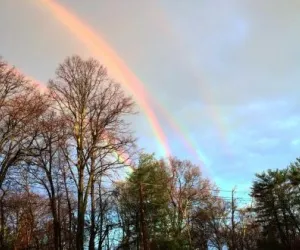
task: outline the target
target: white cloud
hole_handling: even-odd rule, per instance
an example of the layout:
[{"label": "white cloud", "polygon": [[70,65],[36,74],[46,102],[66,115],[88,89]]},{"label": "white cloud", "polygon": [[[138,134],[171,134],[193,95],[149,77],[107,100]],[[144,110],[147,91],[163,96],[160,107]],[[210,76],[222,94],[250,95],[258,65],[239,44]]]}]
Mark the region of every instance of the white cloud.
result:
[{"label": "white cloud", "polygon": [[295,139],[291,141],[291,145],[294,146],[299,146],[300,144],[300,139]]},{"label": "white cloud", "polygon": [[300,117],[298,116],[292,116],[286,119],[278,120],[274,123],[274,125],[275,127],[279,129],[285,130],[294,128],[299,126],[300,122]]}]

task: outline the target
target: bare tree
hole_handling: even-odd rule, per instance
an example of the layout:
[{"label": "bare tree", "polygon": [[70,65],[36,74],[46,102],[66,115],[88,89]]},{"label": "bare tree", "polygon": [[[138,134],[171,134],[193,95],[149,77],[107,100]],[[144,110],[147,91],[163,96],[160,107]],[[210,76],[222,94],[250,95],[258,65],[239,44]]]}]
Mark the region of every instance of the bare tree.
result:
[{"label": "bare tree", "polygon": [[31,153],[32,157],[28,162],[30,165],[28,169],[33,176],[35,182],[43,187],[49,199],[51,211],[53,219],[53,228],[54,250],[62,249],[60,214],[60,194],[62,191],[63,182],[62,182],[63,156],[61,148],[64,147],[65,137],[64,121],[51,110],[42,117],[39,126],[39,134],[35,139],[33,145],[34,145]]},{"label": "bare tree", "polygon": [[84,60],[78,56],[74,56],[66,59],[58,68],[56,72],[56,79],[50,82],[49,87],[59,110],[63,116],[69,130],[70,139],[69,142],[69,147],[73,155],[70,153],[68,159],[71,170],[74,174],[78,193],[77,224],[77,249],[82,250],[84,246],[85,215],[89,196],[91,189],[93,183],[98,174],[103,172],[107,166],[112,166],[106,163],[112,161],[114,152],[124,152],[133,141],[128,125],[124,119],[124,115],[133,114],[133,103],[131,97],[126,97],[120,86],[112,81],[108,76],[105,68],[94,59]]},{"label": "bare tree", "polygon": [[192,209],[195,205],[200,206],[203,201],[209,196],[210,192],[211,184],[208,179],[202,178],[199,166],[193,164],[189,161],[182,161],[175,158],[170,158],[171,171],[170,188],[170,197],[172,208],[172,213],[170,217],[175,237],[180,237],[184,234],[186,239],[189,239],[189,245],[191,245],[190,220]]},{"label": "bare tree", "polygon": [[2,215],[3,225],[1,225],[4,229],[4,240],[1,245],[1,249],[44,249],[52,246],[48,243],[52,241],[52,237],[50,229],[52,225],[50,217],[51,215],[47,200],[42,194],[35,193],[31,188],[28,170],[25,167],[19,168],[14,171],[9,170],[7,178],[1,189],[6,193],[2,198]]},{"label": "bare tree", "polygon": [[38,133],[38,120],[48,107],[47,98],[39,92],[37,88],[11,67],[6,63],[0,60],[0,189],[4,181],[8,170],[12,166],[16,165],[21,161],[25,159],[33,143],[34,139]]}]

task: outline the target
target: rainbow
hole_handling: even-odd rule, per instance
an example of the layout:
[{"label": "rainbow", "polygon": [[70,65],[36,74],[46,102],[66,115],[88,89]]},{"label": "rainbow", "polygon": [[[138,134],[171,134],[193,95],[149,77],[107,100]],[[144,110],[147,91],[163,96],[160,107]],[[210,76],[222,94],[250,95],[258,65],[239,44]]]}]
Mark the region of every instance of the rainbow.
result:
[{"label": "rainbow", "polygon": [[43,93],[48,90],[47,89],[46,85],[41,83],[41,82],[33,78],[33,77],[26,74],[26,75],[19,69],[14,66],[10,65],[9,65],[17,74],[23,76],[25,79],[26,80],[30,82],[34,85],[38,87],[41,92]]},{"label": "rainbow", "polygon": [[[116,150],[113,153],[113,154],[117,160],[119,159],[126,165],[127,169],[127,173],[129,174],[133,172],[135,168],[134,167],[132,162],[130,158],[126,153]],[[15,72],[18,74],[23,76],[34,85],[43,93],[46,93],[48,90],[47,86],[39,81],[30,76],[26,75],[20,70],[15,67],[13,67]],[[103,138],[105,142],[109,143],[109,139],[108,137],[104,135],[104,138]]]},{"label": "rainbow", "polygon": [[[161,2],[154,1],[153,4],[157,4],[153,7],[157,10],[156,15],[162,25],[159,27],[163,28],[164,32],[170,36],[176,47],[177,55],[181,57],[180,60],[185,61],[185,65],[188,65],[189,72],[196,80],[199,86],[200,84],[206,92],[200,91],[199,90],[199,94],[204,103],[208,104],[211,103],[208,115],[209,115],[214,124],[217,129],[216,130],[221,141],[223,148],[228,156],[232,156],[229,148],[227,135],[230,133],[228,126],[221,118],[222,111],[218,106],[214,105],[215,98],[211,90],[211,87],[208,85],[203,77],[204,74],[201,74],[201,79],[199,76],[200,74],[198,69],[190,58],[191,58],[190,54],[187,55],[187,46],[184,40],[184,36],[178,34],[174,28],[174,25],[172,24],[167,12],[162,10],[162,6]],[[192,140],[190,139],[186,130],[178,121],[176,126],[174,119],[173,122],[168,116],[169,122],[175,131],[181,130],[181,136],[185,134],[185,139],[189,142],[186,146],[190,148],[194,144],[193,148],[196,149],[198,148]],[[161,111],[165,114],[165,110]]]},{"label": "rainbow", "polygon": [[[120,160],[126,166],[127,174],[131,174],[135,169],[134,165],[130,157],[126,152],[122,152],[119,150],[114,150],[113,154],[116,160],[118,161]],[[102,138],[105,142],[106,143],[109,145],[111,141],[111,137],[110,139],[107,133],[104,133],[103,137]]]},{"label": "rainbow", "polygon": [[165,135],[153,110],[149,104],[149,99],[143,86],[137,78],[126,66],[122,60],[110,47],[102,38],[98,37],[96,33],[73,14],[61,5],[54,1],[48,0],[41,0],[40,2],[63,24],[82,42],[86,45],[93,54],[103,59],[107,67],[117,79],[124,83],[128,91],[135,94],[135,99],[140,106],[147,117],[160,146],[162,146],[162,151],[165,156],[170,156],[171,152]]},{"label": "rainbow", "polygon": [[[165,135],[152,108],[149,104],[150,100],[142,83],[126,65],[113,49],[109,46],[99,34],[86,24],[82,22],[79,18],[57,2],[49,0],[39,0],[44,6],[81,41],[85,44],[88,49],[95,55],[103,59],[109,70],[113,72],[114,75],[124,83],[126,88],[133,94],[138,104],[139,104],[146,115],[159,143],[163,147],[164,155],[168,157],[171,152]],[[184,131],[183,127],[178,124],[162,106],[156,103],[160,111],[163,113],[164,117],[179,137],[189,151],[199,159],[201,163],[205,164],[202,154],[196,145],[188,137]]]},{"label": "rainbow", "polygon": [[[39,81],[30,76],[26,75],[25,78],[31,82],[35,84],[42,93],[45,93],[48,89],[45,84],[43,84]],[[21,71],[17,71],[21,74],[22,74]]]}]

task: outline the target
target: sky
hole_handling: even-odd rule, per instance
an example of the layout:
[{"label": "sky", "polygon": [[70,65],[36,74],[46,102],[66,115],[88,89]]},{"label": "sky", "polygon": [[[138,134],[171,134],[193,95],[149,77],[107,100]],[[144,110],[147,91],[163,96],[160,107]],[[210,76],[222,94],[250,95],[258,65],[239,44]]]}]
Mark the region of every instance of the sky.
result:
[{"label": "sky", "polygon": [[[94,57],[107,66],[108,72],[122,84],[124,79],[130,87],[127,91],[138,100],[139,114],[131,118],[133,128],[138,139],[138,145],[150,153],[154,152],[159,158],[164,156],[162,141],[168,142],[171,153],[181,159],[188,159],[200,166],[203,172],[223,190],[231,190],[235,185],[240,192],[248,192],[256,173],[271,168],[284,168],[300,154],[300,102],[298,97],[300,90],[300,1],[296,0],[283,1],[279,0],[193,0],[183,1],[161,0],[131,0],[125,1],[105,0],[0,0],[0,55],[11,64],[15,66],[25,74],[43,83],[54,77],[56,67],[68,56],[77,54],[85,58]],[[50,8],[53,2],[62,7],[94,31],[93,36],[80,37],[80,27],[75,25],[71,29],[64,19],[59,19]],[[132,75],[126,79],[116,72],[116,64]],[[139,83],[147,95],[146,99],[131,81]],[[113,52],[113,56],[99,43],[98,38],[106,44]],[[155,130],[155,122],[149,118],[150,110],[161,131]],[[114,63],[114,57],[120,61]]]}]

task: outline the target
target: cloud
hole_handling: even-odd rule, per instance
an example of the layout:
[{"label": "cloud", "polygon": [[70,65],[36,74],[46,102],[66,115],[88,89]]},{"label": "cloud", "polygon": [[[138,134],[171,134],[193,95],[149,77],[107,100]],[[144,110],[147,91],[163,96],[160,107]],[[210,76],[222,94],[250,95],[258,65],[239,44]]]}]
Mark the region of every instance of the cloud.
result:
[{"label": "cloud", "polygon": [[229,156],[220,145],[220,141],[217,137],[212,140],[205,140],[208,155],[212,160],[211,167],[214,173],[214,179],[222,186],[231,188],[235,185],[245,185],[250,187],[255,174],[270,168],[284,168],[299,155],[299,143],[300,133],[297,125],[299,121],[299,117],[295,111],[295,103],[286,101],[269,101],[265,100],[264,102],[253,102],[248,105],[232,106],[228,108],[226,113],[230,130],[228,136],[228,142],[230,154]]},{"label": "cloud", "polygon": [[275,121],[274,126],[278,128],[278,129],[285,130],[292,129],[298,127],[299,127],[300,123],[300,114],[299,116],[294,116],[288,117],[288,118],[283,120],[279,120]]},{"label": "cloud", "polygon": [[293,139],[291,142],[291,145],[297,147],[300,145],[300,140],[298,137],[297,139]]},{"label": "cloud", "polygon": [[[298,155],[300,133],[298,129],[300,118],[299,110],[300,74],[298,68],[300,64],[300,36],[298,30],[300,25],[299,4],[298,0],[284,1],[277,0],[215,1],[175,1],[168,0],[163,2],[131,0],[131,4],[124,2],[91,0],[87,3],[83,1],[63,0],[62,3],[99,31],[145,85],[154,100],[158,101],[184,130],[208,163],[218,183],[227,186],[250,183],[254,174],[267,168],[284,167]],[[31,75],[45,81],[54,75],[54,70],[64,57],[75,53],[85,56],[92,56],[86,48],[61,26],[44,10],[35,5],[12,0],[6,1],[0,11],[1,50],[5,58]],[[131,119],[133,126],[139,139],[139,144],[147,150],[159,152],[159,146],[143,113]],[[196,159],[187,149],[169,125],[159,108],[155,106],[156,112],[170,143],[174,154],[181,158]],[[14,13],[13,20],[10,13]]]}]

